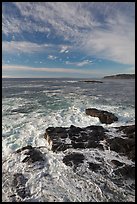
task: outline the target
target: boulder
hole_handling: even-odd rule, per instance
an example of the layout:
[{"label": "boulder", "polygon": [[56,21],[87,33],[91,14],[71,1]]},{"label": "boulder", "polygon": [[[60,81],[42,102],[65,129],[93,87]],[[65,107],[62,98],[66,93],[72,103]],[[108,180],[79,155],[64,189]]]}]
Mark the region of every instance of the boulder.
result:
[{"label": "boulder", "polygon": [[117,131],[120,131],[124,133],[126,137],[132,138],[135,139],[135,125],[129,125],[127,126],[123,126],[117,127]]},{"label": "boulder", "polygon": [[64,159],[63,157],[63,162],[68,166],[70,166],[76,168],[79,164],[83,163],[84,159],[85,158],[83,154],[79,153],[72,152],[74,153],[71,153],[67,155],[65,155]]},{"label": "boulder", "polygon": [[[135,161],[135,125],[127,126],[116,127],[116,131],[120,132],[122,137],[118,136],[119,137],[108,137],[107,132],[109,131],[107,130],[101,126],[89,126],[84,128],[76,127],[72,125],[71,126],[67,128],[61,127],[50,127],[46,129],[45,137],[52,151],[63,151],[70,148],[76,149],[95,148],[104,149],[104,144],[107,149],[110,148],[110,150],[120,153],[122,155],[126,156],[133,161]],[[125,134],[123,138],[123,133]]]},{"label": "boulder", "polygon": [[115,167],[123,166],[123,163],[117,160],[113,159],[112,161],[111,159],[111,162],[114,166]]},{"label": "boulder", "polygon": [[89,169],[95,172],[101,169],[101,165],[96,163],[90,162],[88,162],[89,166]]},{"label": "boulder", "polygon": [[100,110],[93,108],[89,108],[87,109],[86,110],[86,114],[91,116],[94,117],[98,117],[99,118],[101,123],[111,124],[112,123],[116,121],[118,121],[118,119],[114,114],[107,111]]},{"label": "boulder", "polygon": [[104,140],[106,136],[105,133],[106,130],[102,127],[100,126],[89,126],[85,128],[76,127],[72,125],[70,128],[58,127],[52,128],[54,127],[50,127],[46,129],[45,138],[50,146],[51,150],[54,151],[63,151],[69,148],[75,148],[73,149],[82,148],[95,148],[97,147],[102,149],[104,147],[100,144],[100,140]]},{"label": "boulder", "polygon": [[134,179],[135,179],[135,166],[125,164],[124,166],[120,167],[115,170],[114,171],[115,174],[121,177],[123,177],[127,179],[129,178]]},{"label": "boulder", "polygon": [[[43,155],[39,150],[35,148],[30,145],[26,146],[22,148],[17,150],[16,152],[19,153],[23,151],[25,151],[24,153],[24,155],[28,155],[22,160],[23,164],[24,162],[33,163],[39,161],[44,161],[44,159]],[[28,150],[26,151],[24,150]]]},{"label": "boulder", "polygon": [[115,137],[113,138],[108,138],[107,141],[110,148],[112,150],[122,154],[126,156],[133,161],[135,161],[135,139],[131,138],[123,138],[119,137]]},{"label": "boulder", "polygon": [[16,173],[13,175],[13,179],[12,184],[14,189],[15,188],[16,193],[19,197],[23,199],[30,196],[30,191],[28,187],[26,187],[26,183],[28,179],[21,173]]}]

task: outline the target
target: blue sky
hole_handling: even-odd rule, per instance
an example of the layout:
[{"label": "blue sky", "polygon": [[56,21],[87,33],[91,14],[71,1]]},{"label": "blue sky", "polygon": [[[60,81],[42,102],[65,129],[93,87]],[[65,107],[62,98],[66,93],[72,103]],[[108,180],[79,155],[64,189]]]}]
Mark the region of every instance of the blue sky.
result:
[{"label": "blue sky", "polygon": [[79,77],[88,78],[101,77],[108,75],[122,73],[135,73],[135,2],[2,2],[2,77],[43,77]]}]

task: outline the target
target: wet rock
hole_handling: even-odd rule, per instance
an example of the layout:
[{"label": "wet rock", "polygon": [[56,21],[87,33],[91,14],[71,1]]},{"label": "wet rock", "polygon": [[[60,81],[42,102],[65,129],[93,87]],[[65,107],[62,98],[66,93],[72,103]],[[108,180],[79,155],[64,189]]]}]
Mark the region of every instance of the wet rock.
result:
[{"label": "wet rock", "polygon": [[96,172],[96,171],[101,169],[101,168],[100,164],[89,162],[88,161],[89,167],[89,169]]},{"label": "wet rock", "polygon": [[117,127],[118,131],[122,131],[125,135],[126,136],[129,138],[133,138],[134,140],[135,136],[135,125],[131,125],[127,126],[123,126]]},{"label": "wet rock", "polygon": [[126,138],[114,137],[116,138],[107,139],[108,144],[110,147],[110,149],[119,153],[121,153],[126,156],[130,159],[132,159],[132,161],[135,161],[135,139],[131,138]]},{"label": "wet rock", "polygon": [[112,161],[111,159],[111,163],[116,167],[123,166],[123,163],[117,160],[113,159]]},{"label": "wet rock", "polygon": [[[89,126],[84,128],[76,127],[72,125],[68,128],[60,127],[50,127],[46,129],[45,137],[49,144],[52,151],[63,151],[70,148],[76,149],[97,148],[104,150],[104,143],[106,148],[121,154],[122,155],[126,156],[133,161],[135,161],[135,125],[127,126],[116,127],[117,131],[121,132],[122,137],[116,137],[110,138],[107,134],[108,130],[105,129],[101,126]],[[117,162],[118,167],[121,164]],[[123,132],[125,135],[125,137],[123,137]]]},{"label": "wet rock", "polygon": [[79,164],[83,163],[84,159],[85,158],[83,154],[79,153],[77,153],[73,152],[73,153],[67,155],[63,158],[63,162],[68,166],[75,167],[76,168]]},{"label": "wet rock", "polygon": [[116,121],[118,121],[118,119],[114,114],[107,111],[100,110],[93,108],[88,108],[90,109],[86,109],[86,114],[91,116],[94,117],[98,117],[99,118],[101,123],[111,124],[112,123]]},{"label": "wet rock", "polygon": [[21,198],[15,194],[13,194],[7,197],[9,197],[9,202],[21,202]]},{"label": "wet rock", "polygon": [[[30,196],[30,191],[28,187],[26,187],[26,183],[28,179],[21,173],[17,173],[13,175],[13,179],[12,184],[15,189],[16,193],[19,197],[23,199]],[[14,200],[16,200],[15,193],[13,196]]]},{"label": "wet rock", "polygon": [[34,148],[30,145],[28,145],[26,146],[21,148],[16,151],[18,153],[19,153],[27,149],[32,149]]},{"label": "wet rock", "polygon": [[29,192],[28,188],[23,187],[21,188],[16,188],[16,192],[18,196],[19,196],[23,199],[30,196],[30,190]]},{"label": "wet rock", "polygon": [[135,179],[135,166],[127,165],[125,164],[124,166],[119,168],[115,170],[114,171],[115,174],[121,177],[121,176],[126,178],[129,179],[127,178]]},{"label": "wet rock", "polygon": [[13,183],[12,181],[13,186],[17,187],[20,186],[24,186],[26,183],[28,179],[21,173],[17,173],[13,175]]},{"label": "wet rock", "polygon": [[33,147],[29,145],[22,148],[17,150],[16,152],[19,153],[25,150],[28,150],[24,152],[24,155],[28,155],[22,160],[23,164],[24,162],[33,163],[39,161],[44,161],[44,159],[43,155],[40,151]]},{"label": "wet rock", "polygon": [[50,146],[52,151],[63,151],[69,148],[75,148],[73,149],[82,148],[95,148],[97,147],[102,149],[103,148],[101,144],[100,145],[100,141],[105,139],[106,136],[105,133],[107,130],[100,126],[89,126],[85,128],[76,127],[72,125],[71,124],[70,128],[58,127],[52,128],[54,127],[50,127],[46,129],[45,138]]}]

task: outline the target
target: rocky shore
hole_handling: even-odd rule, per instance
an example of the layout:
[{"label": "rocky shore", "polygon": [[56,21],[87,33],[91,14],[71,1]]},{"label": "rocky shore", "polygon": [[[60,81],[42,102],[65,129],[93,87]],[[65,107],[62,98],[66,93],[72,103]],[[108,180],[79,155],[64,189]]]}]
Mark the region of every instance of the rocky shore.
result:
[{"label": "rocky shore", "polygon": [[[102,149],[100,150],[109,149],[116,152],[117,152],[121,155],[127,156],[127,157],[133,161],[135,161],[135,125],[127,126],[122,126],[118,128],[117,127],[115,128],[117,133],[121,133],[121,137],[115,136],[117,137],[110,138],[110,136],[111,132],[101,126],[89,126],[85,128],[76,127],[71,125],[69,128],[59,127],[50,127],[46,129],[45,138],[47,141],[49,145],[51,150],[55,152],[62,151],[63,151],[70,148],[76,149],[97,148]],[[103,143],[100,142],[103,141]]]},{"label": "rocky shore", "polygon": [[[86,170],[86,172],[93,172],[98,173],[105,178],[109,179],[114,182],[114,184],[119,186],[125,185],[123,181],[130,179],[134,182],[131,183],[131,188],[134,188],[135,174],[135,125],[122,126],[118,127],[113,127],[114,135],[112,133],[112,129],[108,129],[98,126],[92,125],[84,128],[78,127],[72,125],[69,127],[48,127],[46,130],[44,135],[45,141],[48,145],[49,151],[53,151],[54,153],[63,152],[64,156],[62,162],[76,173],[77,171],[82,177],[81,167],[83,166]],[[30,165],[38,162],[41,166],[45,164],[46,156],[40,151],[40,147],[33,147],[30,145],[17,149],[16,154],[20,154],[24,156],[21,162]],[[26,184],[27,180],[23,174],[19,173],[15,173],[13,176],[12,181],[13,188],[15,193],[11,196],[13,201],[17,202],[15,194],[19,197],[20,201],[26,197],[30,197],[30,191]],[[100,114],[102,114],[106,121],[104,122],[107,124],[114,121],[117,121],[118,119],[114,114],[104,111],[86,109],[86,113],[94,117],[96,116],[100,118]],[[92,154],[93,150],[98,150],[102,152],[101,154],[104,155],[110,151],[114,152],[118,156],[112,157],[108,157],[107,160],[103,157],[98,157],[96,156],[93,161]],[[132,162],[129,163],[123,162],[125,161],[118,158],[123,157]],[[102,191],[104,191],[109,188],[106,183]],[[99,119],[103,124],[104,119]],[[111,175],[110,173],[109,166],[111,166]]]},{"label": "rocky shore", "polygon": [[101,123],[102,123],[110,124],[116,121],[118,121],[118,119],[114,114],[107,111],[95,109],[96,108],[88,108],[90,109],[86,109],[86,114],[91,116],[94,117],[98,117]]},{"label": "rocky shore", "polygon": [[135,74],[119,74],[115,75],[105,76],[104,79],[135,79]]}]

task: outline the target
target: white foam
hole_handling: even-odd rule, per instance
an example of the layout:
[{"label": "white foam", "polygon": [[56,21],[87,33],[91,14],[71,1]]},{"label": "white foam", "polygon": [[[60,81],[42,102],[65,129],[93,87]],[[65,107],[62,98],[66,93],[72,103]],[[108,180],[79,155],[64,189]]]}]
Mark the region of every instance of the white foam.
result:
[{"label": "white foam", "polygon": [[[42,90],[40,91],[49,97],[45,103],[49,102],[49,108],[47,109],[48,106],[41,105],[38,100],[32,101],[30,99],[20,98],[4,98],[2,101],[2,109],[3,113],[2,122],[2,130],[3,134],[2,147],[3,164],[2,168],[3,172],[3,201],[8,201],[8,192],[14,193],[11,188],[11,181],[13,174],[19,172],[24,174],[28,178],[27,185],[30,189],[32,197],[23,199],[24,203],[28,201],[33,202],[79,202],[105,202],[112,198],[114,199],[113,194],[118,195],[121,193],[122,196],[125,191],[124,187],[119,189],[113,182],[97,173],[88,170],[86,164],[79,168],[77,173],[73,172],[71,167],[65,165],[62,160],[64,153],[54,153],[50,151],[44,138],[45,129],[49,127],[69,127],[71,124],[79,127],[86,127],[92,125],[100,125],[111,130],[112,132],[110,137],[116,136],[114,127],[125,125],[134,124],[135,120],[135,111],[133,106],[122,108],[124,106],[108,104],[110,105],[103,104],[99,104],[101,94],[93,95],[91,90],[91,96],[86,96],[85,90],[78,87],[69,87],[69,92],[66,88],[60,90],[61,86],[54,86],[55,90]],[[96,157],[101,158],[105,162],[108,173],[112,174],[112,167],[109,161],[113,159],[116,159],[127,164],[133,164],[127,157],[123,157],[116,153],[107,149],[103,151],[95,149],[79,150],[84,153],[90,162],[97,162]],[[46,160],[45,164],[42,167],[38,164],[29,165],[21,162],[24,157],[14,152],[18,149],[29,144],[33,146],[44,146],[40,149],[45,156]],[[86,115],[85,110],[87,108],[95,108],[112,112],[117,116],[119,120],[111,124],[101,124],[98,118]],[[28,113],[11,112],[11,111],[26,106],[34,107],[36,104],[36,110]],[[103,193],[103,186],[107,181],[108,188],[111,189],[112,194],[108,192]],[[53,110],[51,104],[54,104],[54,102],[63,106]],[[125,201],[134,200],[134,196],[129,195],[125,196]],[[73,150],[70,149],[65,152],[70,152]],[[70,81],[67,83],[75,83]],[[24,93],[28,94],[28,90]],[[30,84],[29,87],[34,86]]]}]

